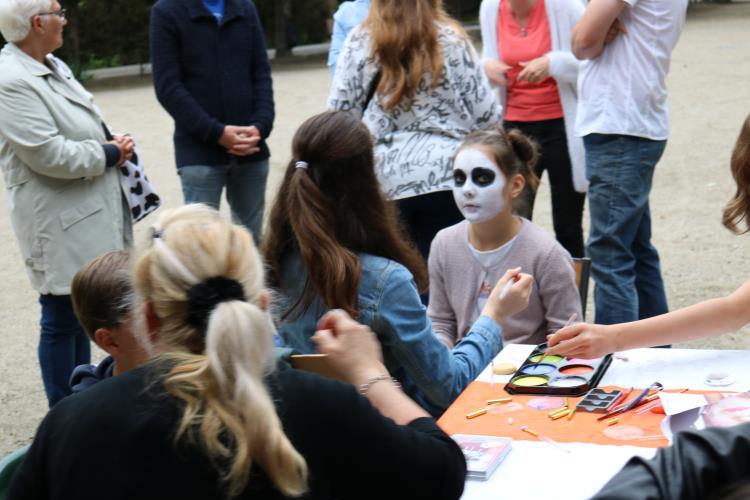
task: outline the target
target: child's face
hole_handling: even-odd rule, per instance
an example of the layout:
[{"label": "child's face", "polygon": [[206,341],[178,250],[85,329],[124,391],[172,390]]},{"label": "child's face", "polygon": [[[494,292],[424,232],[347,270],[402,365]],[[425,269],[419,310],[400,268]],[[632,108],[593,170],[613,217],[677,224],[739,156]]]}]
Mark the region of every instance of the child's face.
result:
[{"label": "child's face", "polygon": [[474,147],[465,147],[456,155],[454,163],[454,184],[453,193],[456,204],[463,215],[468,221],[474,223],[486,221],[493,218],[505,208],[505,203],[503,192],[506,182],[505,177],[498,167],[481,149]]}]

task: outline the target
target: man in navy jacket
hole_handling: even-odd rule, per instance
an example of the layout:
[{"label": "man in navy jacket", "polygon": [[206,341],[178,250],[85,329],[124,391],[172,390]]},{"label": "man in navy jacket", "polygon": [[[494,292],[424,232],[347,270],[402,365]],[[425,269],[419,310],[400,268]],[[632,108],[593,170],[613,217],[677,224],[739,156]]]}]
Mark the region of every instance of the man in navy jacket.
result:
[{"label": "man in navy jacket", "polygon": [[265,140],[271,132],[274,118],[274,108],[271,72],[267,56],[263,32],[255,5],[249,0],[158,0],[151,13],[150,40],[154,85],[158,100],[175,121],[174,143],[177,166],[181,181],[185,203],[206,203],[218,209],[223,188],[227,187],[227,198],[235,218],[249,229],[258,242],[262,224],[269,153]]}]

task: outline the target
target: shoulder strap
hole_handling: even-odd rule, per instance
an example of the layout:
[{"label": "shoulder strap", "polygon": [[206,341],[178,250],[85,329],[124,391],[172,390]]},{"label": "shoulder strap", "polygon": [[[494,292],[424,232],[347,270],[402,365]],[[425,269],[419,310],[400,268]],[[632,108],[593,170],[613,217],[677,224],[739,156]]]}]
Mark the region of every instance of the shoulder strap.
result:
[{"label": "shoulder strap", "polygon": [[381,71],[379,68],[370,83],[364,104],[363,111],[367,109],[370,103],[374,96],[378,86],[381,79]]}]

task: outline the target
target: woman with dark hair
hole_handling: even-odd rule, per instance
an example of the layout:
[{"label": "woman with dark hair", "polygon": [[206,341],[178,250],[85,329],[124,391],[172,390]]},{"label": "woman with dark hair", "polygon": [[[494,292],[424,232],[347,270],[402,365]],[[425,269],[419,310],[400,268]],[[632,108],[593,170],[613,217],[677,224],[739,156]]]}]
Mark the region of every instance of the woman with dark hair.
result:
[{"label": "woman with dark hair", "polygon": [[[516,270],[509,271],[499,280],[482,312],[462,342],[450,352],[437,338],[418,294],[427,286],[427,273],[421,256],[401,238],[397,227],[395,207],[384,199],[376,181],[371,137],[366,127],[351,114],[339,112],[327,112],[308,119],[298,130],[293,140],[293,154],[272,211],[263,251],[270,269],[270,279],[282,296],[280,333],[288,345],[306,354],[315,351],[310,339],[318,319],[329,309],[339,308],[374,330],[383,347],[385,364],[407,393],[432,413],[437,414],[444,410],[493,358],[502,346],[500,324],[504,318],[526,308],[533,278]],[[498,298],[500,291],[509,280],[516,280],[503,299]]]},{"label": "woman with dark hair", "polygon": [[386,196],[396,201],[410,236],[424,257],[428,255],[430,243],[439,230],[463,219],[452,198],[452,160],[454,151],[471,130],[501,123],[500,108],[469,38],[460,25],[444,12],[441,0],[372,0],[368,18],[350,33],[339,60],[328,103],[330,109],[350,112],[366,124],[374,137],[377,177]]},{"label": "woman with dark hair", "polygon": [[465,462],[460,449],[423,410],[395,385],[381,360],[380,349],[372,332],[340,311],[330,312],[317,325],[316,342],[352,386],[296,370],[276,370],[263,264],[248,231],[204,205],[189,205],[163,213],[137,254],[133,283],[139,300],[140,337],[152,357],[148,363],[101,382],[56,406],[45,418],[26,457],[15,476],[8,497],[14,499],[191,499],[372,498],[459,498],[464,486]]}]

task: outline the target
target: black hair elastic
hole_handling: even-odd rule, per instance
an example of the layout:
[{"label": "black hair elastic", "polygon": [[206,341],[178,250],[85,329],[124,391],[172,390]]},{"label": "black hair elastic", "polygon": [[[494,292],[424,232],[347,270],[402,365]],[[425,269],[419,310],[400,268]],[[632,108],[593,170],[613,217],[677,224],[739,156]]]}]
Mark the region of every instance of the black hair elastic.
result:
[{"label": "black hair elastic", "polygon": [[246,301],[244,290],[241,284],[236,280],[220,276],[216,276],[208,279],[191,287],[187,292],[188,306],[187,323],[200,331],[205,332],[210,314],[217,305],[222,302],[237,300]]}]

